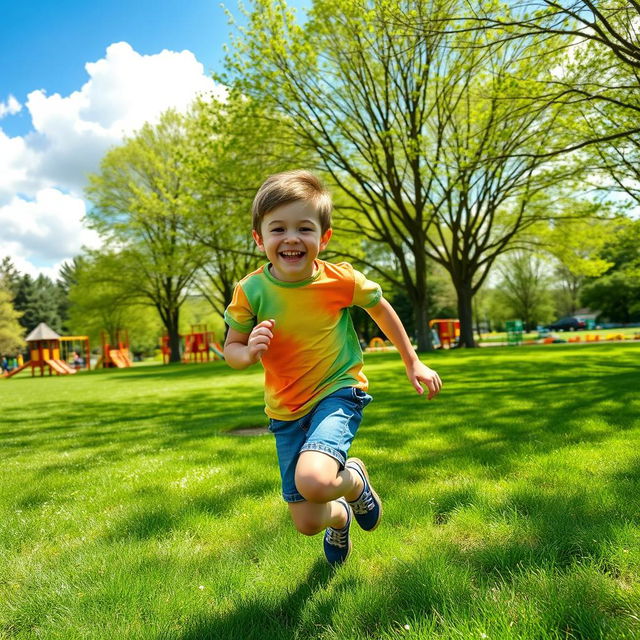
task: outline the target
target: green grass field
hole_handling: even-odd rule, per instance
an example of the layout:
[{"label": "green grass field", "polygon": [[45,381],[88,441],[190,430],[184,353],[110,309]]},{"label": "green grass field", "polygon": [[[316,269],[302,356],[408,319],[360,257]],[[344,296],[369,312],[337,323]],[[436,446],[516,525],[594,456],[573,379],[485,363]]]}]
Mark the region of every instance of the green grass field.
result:
[{"label": "green grass field", "polygon": [[272,435],[241,437],[228,433],[235,428],[263,426],[261,371],[234,372],[221,363],[170,367],[153,366],[56,378],[0,380],[2,483],[0,494],[0,638],[112,639],[342,639],[637,639],[640,632],[640,343],[528,347],[434,353],[428,360],[446,383],[439,398],[429,403],[410,389],[397,354],[368,354],[365,364],[374,397],[352,452],[365,460],[386,509],[380,529],[369,534],[353,528],[354,549],[347,565],[333,572],[324,563],[321,538],[297,535],[281,500]]}]

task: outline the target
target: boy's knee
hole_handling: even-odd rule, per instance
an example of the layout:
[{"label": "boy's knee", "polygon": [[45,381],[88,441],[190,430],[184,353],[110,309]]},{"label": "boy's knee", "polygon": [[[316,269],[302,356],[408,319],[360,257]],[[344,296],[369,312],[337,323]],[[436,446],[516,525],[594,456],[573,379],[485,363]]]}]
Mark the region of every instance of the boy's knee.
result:
[{"label": "boy's knee", "polygon": [[301,473],[296,475],[296,486],[301,495],[309,502],[316,503],[325,503],[331,500],[335,491],[332,478],[320,476],[313,474]]}]

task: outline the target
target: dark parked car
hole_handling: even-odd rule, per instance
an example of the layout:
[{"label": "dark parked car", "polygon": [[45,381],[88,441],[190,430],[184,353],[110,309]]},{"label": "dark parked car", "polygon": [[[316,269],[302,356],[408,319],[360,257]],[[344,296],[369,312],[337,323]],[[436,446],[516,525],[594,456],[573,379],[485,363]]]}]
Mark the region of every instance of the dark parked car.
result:
[{"label": "dark parked car", "polygon": [[548,326],[549,330],[566,331],[571,331],[578,330],[586,328],[586,323],[583,321],[575,317],[565,317]]}]

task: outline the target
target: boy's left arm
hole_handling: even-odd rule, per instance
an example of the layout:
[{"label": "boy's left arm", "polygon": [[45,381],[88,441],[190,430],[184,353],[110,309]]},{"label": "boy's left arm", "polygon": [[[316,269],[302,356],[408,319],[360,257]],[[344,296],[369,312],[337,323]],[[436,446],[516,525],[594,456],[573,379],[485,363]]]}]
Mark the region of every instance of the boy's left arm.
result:
[{"label": "boy's left arm", "polygon": [[401,321],[394,309],[386,299],[382,298],[374,307],[365,309],[383,332],[392,342],[399,352],[405,365],[407,376],[413,386],[419,394],[423,394],[424,390],[420,383],[425,383],[429,391],[428,399],[432,399],[442,389],[442,383],[437,373],[420,361],[413,347]]}]

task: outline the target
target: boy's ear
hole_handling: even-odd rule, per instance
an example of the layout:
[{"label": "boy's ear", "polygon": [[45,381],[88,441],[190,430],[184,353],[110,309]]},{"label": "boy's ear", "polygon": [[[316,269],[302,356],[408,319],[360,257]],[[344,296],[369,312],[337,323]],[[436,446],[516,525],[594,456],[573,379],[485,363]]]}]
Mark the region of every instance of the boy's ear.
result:
[{"label": "boy's ear", "polygon": [[254,241],[255,241],[258,248],[261,252],[265,252],[264,244],[261,236],[254,230],[252,230],[252,234]]},{"label": "boy's ear", "polygon": [[319,248],[320,250],[324,250],[327,246],[331,237],[332,237],[332,229],[330,228],[322,234]]}]

